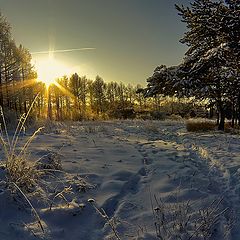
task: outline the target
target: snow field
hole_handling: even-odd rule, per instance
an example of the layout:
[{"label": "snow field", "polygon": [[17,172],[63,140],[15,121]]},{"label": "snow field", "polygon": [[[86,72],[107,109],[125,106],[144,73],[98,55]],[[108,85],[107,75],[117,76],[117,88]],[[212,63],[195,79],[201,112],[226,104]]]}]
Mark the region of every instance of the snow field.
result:
[{"label": "snow field", "polygon": [[[238,239],[240,234],[238,229],[239,197],[240,190],[239,179],[239,136],[219,133],[187,133],[184,124],[179,122],[133,121],[110,121],[106,122],[86,122],[56,125],[43,134],[39,135],[30,148],[32,158],[36,159],[51,152],[56,153],[61,161],[62,168],[66,173],[57,184],[55,179],[53,185],[72,186],[72,193],[62,192],[69,204],[62,198],[57,198],[50,211],[48,204],[42,204],[41,199],[33,198],[33,202],[46,228],[44,236],[39,230],[33,218],[26,207],[15,203],[8,193],[3,191],[1,195],[0,228],[0,239],[34,239],[38,238],[47,239],[82,239],[87,240],[116,239],[111,228],[106,220],[95,210],[94,205],[100,212],[102,207],[112,221],[121,239],[156,239],[156,232],[154,224],[162,217],[162,213],[166,214],[166,219],[161,228],[163,239],[177,239],[178,235],[185,239],[189,239],[198,226],[198,237],[194,234],[191,239],[203,239],[200,233],[200,227],[203,233],[208,234],[207,226],[202,223],[198,213],[205,209],[202,214],[212,213],[212,219],[208,218],[209,224],[213,221],[215,230],[210,239],[229,239]],[[186,223],[187,227],[181,230],[181,223]],[[95,199],[93,205],[88,202],[89,198]],[[168,228],[170,232],[164,232],[164,227]],[[86,189],[79,189],[83,183]],[[177,219],[173,217],[174,213],[178,214]],[[232,222],[236,222],[235,228]]]}]

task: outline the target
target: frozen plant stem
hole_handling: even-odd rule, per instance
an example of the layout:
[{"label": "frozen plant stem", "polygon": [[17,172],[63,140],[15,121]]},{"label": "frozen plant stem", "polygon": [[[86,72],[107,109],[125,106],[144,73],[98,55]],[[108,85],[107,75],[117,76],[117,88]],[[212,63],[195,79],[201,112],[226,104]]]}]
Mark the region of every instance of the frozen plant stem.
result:
[{"label": "frozen plant stem", "polygon": [[41,220],[37,212],[28,198],[23,192],[17,185],[16,183],[12,182],[10,183],[20,192],[27,202],[31,208],[35,216],[42,231],[44,234],[44,229],[42,224],[41,221]]},{"label": "frozen plant stem", "polygon": [[37,134],[42,130],[45,128],[43,127],[41,127],[37,129],[31,137],[30,137],[21,150],[18,156],[20,156],[21,154],[25,154],[24,153],[34,139]]},{"label": "frozen plant stem", "polygon": [[24,127],[24,125],[33,107],[35,102],[36,102],[36,100],[39,96],[40,93],[38,93],[34,99],[26,115],[25,115],[21,118],[20,119],[18,125],[14,134],[10,148],[11,152],[11,159],[14,156],[15,150],[18,140],[20,134]]},{"label": "frozen plant stem", "polygon": [[121,239],[112,220],[113,219],[110,219],[108,215],[106,213],[104,209],[98,209],[94,203],[94,200],[93,199],[89,199],[88,201],[93,207],[100,216],[108,223],[112,230],[117,240],[121,240]]}]

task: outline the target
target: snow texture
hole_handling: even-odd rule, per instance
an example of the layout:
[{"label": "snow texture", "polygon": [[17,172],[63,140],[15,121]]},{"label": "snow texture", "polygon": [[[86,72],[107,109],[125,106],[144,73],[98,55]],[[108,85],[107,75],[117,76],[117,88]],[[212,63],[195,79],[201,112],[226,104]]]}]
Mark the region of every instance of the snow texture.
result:
[{"label": "snow texture", "polygon": [[[31,239],[80,240],[115,239],[109,225],[97,210],[103,208],[107,215],[112,220],[121,239],[158,239],[155,232],[153,210],[156,204],[154,195],[168,206],[174,203],[191,202],[190,214],[194,215],[200,209],[210,205],[213,200],[221,199],[221,209],[229,211],[222,215],[215,224],[214,232],[209,239],[223,239],[221,233],[225,233],[225,239],[240,239],[240,231],[238,227],[240,185],[239,181],[240,177],[240,136],[220,133],[187,133],[184,123],[179,122],[139,121],[110,121],[106,122],[89,122],[66,124],[59,125],[50,132],[39,135],[30,148],[32,160],[47,155],[41,163],[48,164],[49,153],[58,153],[57,164],[61,159],[61,169],[66,172],[65,179],[66,188],[70,185],[75,193],[71,198],[66,195],[70,204],[60,201],[52,206],[51,210],[38,199],[33,200],[33,204],[42,219],[45,230],[44,235],[40,230],[28,206],[15,199],[2,186],[0,194],[0,239],[9,240]],[[83,191],[79,187],[79,181],[89,186]],[[232,218],[236,222],[234,226],[228,226]],[[3,180],[4,171],[0,170],[0,176]],[[188,239],[186,234],[182,239]],[[163,239],[178,239],[173,237]]]}]

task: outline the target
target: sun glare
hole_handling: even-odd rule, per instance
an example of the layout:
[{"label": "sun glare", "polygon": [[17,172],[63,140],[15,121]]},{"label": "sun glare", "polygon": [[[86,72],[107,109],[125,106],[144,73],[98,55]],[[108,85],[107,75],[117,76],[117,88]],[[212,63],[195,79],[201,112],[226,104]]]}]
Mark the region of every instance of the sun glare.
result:
[{"label": "sun glare", "polygon": [[37,71],[38,77],[38,81],[39,81],[43,82],[48,88],[51,84],[55,84],[58,77],[62,77],[63,75],[67,75],[69,74],[69,70],[66,65],[56,60],[52,57],[47,57],[49,58],[42,59],[36,62],[35,66]]}]

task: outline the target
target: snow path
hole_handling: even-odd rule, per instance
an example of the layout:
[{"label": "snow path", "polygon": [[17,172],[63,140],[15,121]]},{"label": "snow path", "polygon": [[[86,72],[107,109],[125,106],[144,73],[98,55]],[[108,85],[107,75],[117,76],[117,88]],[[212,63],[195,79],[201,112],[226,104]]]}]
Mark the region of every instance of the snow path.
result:
[{"label": "snow path", "polygon": [[[154,239],[154,223],[150,195],[155,194],[167,203],[173,201],[172,197],[177,191],[179,201],[191,201],[196,208],[205,205],[214,199],[224,197],[224,206],[232,208],[235,215],[239,215],[240,173],[240,149],[238,148],[240,141],[239,137],[217,133],[213,134],[189,134],[181,123],[133,121],[107,122],[76,123],[71,125],[63,125],[54,133],[39,135],[36,140],[31,146],[31,152],[37,158],[47,153],[47,148],[51,151],[60,153],[64,170],[72,174],[77,174],[87,179],[95,188],[79,195],[78,200],[86,205],[85,209],[78,214],[74,214],[66,209],[55,211],[48,211],[39,209],[40,215],[49,228],[49,239],[66,239],[73,240],[77,239],[92,240],[110,239],[111,233],[109,227],[91,205],[86,201],[90,198],[94,198],[96,207],[104,209],[109,217],[117,218],[117,229],[123,239],[136,239],[141,236],[145,236],[145,239]],[[239,231],[234,229],[228,239],[239,239]],[[26,235],[24,239],[32,239]],[[10,239],[17,239],[10,235]],[[4,231],[0,228],[0,234]]]}]

